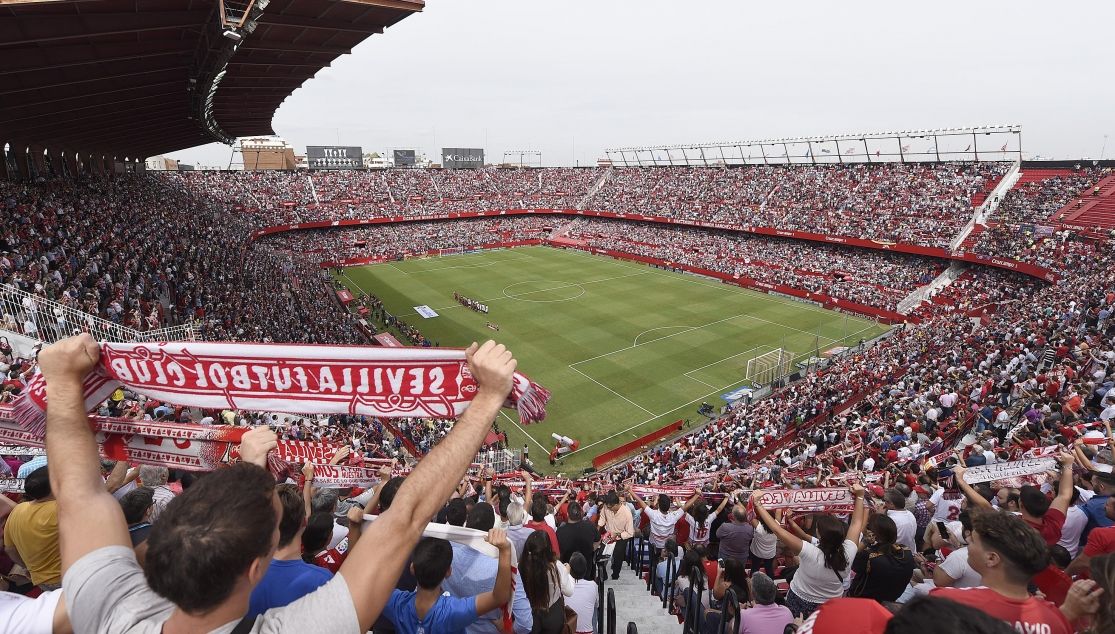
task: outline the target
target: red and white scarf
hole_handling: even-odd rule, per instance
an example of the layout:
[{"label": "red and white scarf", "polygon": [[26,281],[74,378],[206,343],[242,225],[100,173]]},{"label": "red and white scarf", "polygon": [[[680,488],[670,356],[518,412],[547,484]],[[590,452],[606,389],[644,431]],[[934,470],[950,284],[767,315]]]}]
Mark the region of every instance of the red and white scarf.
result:
[{"label": "red and white scarf", "polygon": [[[469,370],[463,350],[440,348],[392,348],[210,342],[174,342],[166,343],[103,343],[98,365],[84,382],[86,411],[94,409],[122,385],[142,395],[180,405],[203,408],[223,408],[306,414],[353,414],[386,417],[454,418],[462,414],[479,389]],[[508,405],[516,407],[523,424],[542,420],[551,393],[516,372]],[[15,408],[15,417],[28,432],[41,436],[45,432],[46,386],[41,374],[35,376]]]},{"label": "red and white scarf", "polygon": [[[238,447],[243,435],[250,428],[242,427],[218,426],[100,417],[91,417],[90,421],[100,453],[103,457],[113,460],[123,460],[129,463],[160,466],[189,471],[211,471],[240,459]],[[289,463],[327,462],[339,447],[328,443],[280,440],[275,451],[268,455],[270,469],[277,474],[286,473]],[[14,420],[12,408],[0,408],[0,442],[32,448],[44,448],[43,438],[25,430]]]},{"label": "red and white scarf", "polygon": [[761,491],[760,503],[767,509],[786,509],[801,512],[823,511],[841,513],[854,510],[855,498],[853,492],[847,488],[835,488],[787,489],[765,489]]}]

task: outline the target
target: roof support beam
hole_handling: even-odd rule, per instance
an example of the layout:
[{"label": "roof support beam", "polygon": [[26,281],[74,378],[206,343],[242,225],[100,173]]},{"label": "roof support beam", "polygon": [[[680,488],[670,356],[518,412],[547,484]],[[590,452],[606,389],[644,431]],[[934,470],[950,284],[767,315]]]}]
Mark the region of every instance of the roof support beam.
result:
[{"label": "roof support beam", "polygon": [[245,51],[273,51],[295,53],[320,54],[327,54],[337,56],[351,53],[351,49],[345,48],[281,42],[271,42],[253,41],[248,37],[238,49],[237,55]]},{"label": "roof support beam", "polygon": [[[104,59],[100,58],[81,61],[57,63],[53,63],[32,68],[19,68],[13,69],[9,67],[0,68],[0,76],[24,73],[39,73],[83,66],[100,66],[120,62],[132,62],[142,59],[151,59],[163,57],[173,57],[182,58],[186,53],[182,51],[176,51],[143,55],[137,55]],[[182,63],[175,63],[172,67],[181,67]],[[164,63],[163,68],[171,68]]]},{"label": "roof support beam", "polygon": [[197,28],[205,22],[212,13],[213,7],[198,10],[180,11],[145,11],[114,13],[100,13],[37,15],[30,19],[0,22],[0,40],[7,45],[16,45],[89,38],[101,36],[129,34],[178,28]]},{"label": "roof support beam", "polygon": [[350,32],[365,34],[383,34],[383,28],[379,25],[362,25],[347,21],[324,19],[288,14],[264,13],[259,20],[259,26],[278,26],[320,30]]}]

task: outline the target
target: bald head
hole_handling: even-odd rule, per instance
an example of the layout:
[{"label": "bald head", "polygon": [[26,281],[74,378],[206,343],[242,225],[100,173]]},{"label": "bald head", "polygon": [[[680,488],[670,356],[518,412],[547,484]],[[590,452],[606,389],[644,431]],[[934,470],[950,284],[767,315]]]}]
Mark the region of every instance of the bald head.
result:
[{"label": "bald head", "polygon": [[744,523],[747,519],[747,515],[746,508],[742,505],[737,504],[733,506],[732,513],[732,517],[735,522],[740,523]]}]

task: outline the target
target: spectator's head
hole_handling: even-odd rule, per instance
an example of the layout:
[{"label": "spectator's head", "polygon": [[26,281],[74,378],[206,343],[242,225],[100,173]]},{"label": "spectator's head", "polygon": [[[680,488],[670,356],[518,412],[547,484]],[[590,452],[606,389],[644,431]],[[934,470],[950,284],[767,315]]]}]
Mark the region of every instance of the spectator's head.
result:
[{"label": "spectator's head", "polygon": [[662,559],[667,559],[668,557],[677,555],[678,547],[676,539],[672,537],[667,540],[661,553]]},{"label": "spectator's head", "polygon": [[303,555],[304,560],[311,561],[315,555],[326,549],[332,537],[334,522],[333,514],[327,513],[313,513],[306,521],[306,525],[302,535]]},{"label": "spectator's head", "polygon": [[468,512],[465,527],[486,532],[491,530],[495,525],[495,515],[493,507],[485,501],[474,505]]},{"label": "spectator's head", "polygon": [[292,543],[294,539],[298,537],[306,522],[304,501],[301,490],[294,484],[281,484],[276,487],[276,491],[282,510],[279,522],[279,537],[278,548],[284,548]]},{"label": "spectator's head", "polygon": [[905,509],[905,505],[906,499],[902,492],[896,488],[891,488],[886,490],[884,495],[885,507],[889,510],[901,510]]},{"label": "spectator's head", "polygon": [[468,512],[467,503],[462,498],[457,498],[449,501],[446,508],[445,517],[446,523],[455,526],[464,526]]},{"label": "spectator's head", "polygon": [[1066,548],[1058,544],[1056,544],[1048,547],[1051,559],[1054,565],[1063,570],[1072,562],[1072,556]]},{"label": "spectator's head", "polygon": [[773,580],[763,572],[755,572],[751,578],[751,582],[753,599],[757,605],[773,605],[776,601],[778,592],[777,587]]},{"label": "spectator's head", "polygon": [[167,483],[169,476],[169,470],[165,467],[146,465],[142,465],[139,469],[139,478],[144,486],[153,487],[164,485]]},{"label": "spectator's head", "polygon": [[1095,472],[1092,477],[1093,487],[1098,495],[1110,495],[1115,494],[1115,473],[1099,472]]},{"label": "spectator's head", "polygon": [[507,520],[510,526],[522,526],[526,519],[526,513],[521,503],[513,502],[507,506]]},{"label": "spectator's head", "polygon": [[707,505],[703,500],[699,500],[692,508],[690,512],[697,525],[699,526],[704,524],[710,515],[710,510]]},{"label": "spectator's head", "polygon": [[738,504],[733,506],[732,513],[732,518],[734,522],[739,523],[745,523],[747,520],[747,514],[746,507]]},{"label": "spectator's head", "polygon": [[144,574],[151,589],[176,605],[187,614],[196,615],[208,613],[227,601],[239,584],[253,588],[265,574],[279,539],[278,523],[282,511],[275,493],[274,478],[266,470],[251,464],[241,463],[208,475],[168,504],[150,534]]},{"label": "spectator's head", "polygon": [[43,500],[49,498],[52,494],[49,477],[48,466],[43,466],[31,472],[26,478],[24,484],[24,496],[29,500],[34,501]]},{"label": "spectator's head", "polygon": [[[741,587],[746,588],[747,580],[746,568],[743,562],[734,558],[723,559],[723,570],[725,579],[730,583]],[[746,601],[747,597],[736,597],[741,601]]]},{"label": "spectator's head", "polygon": [[1019,493],[1019,502],[1022,509],[1032,517],[1037,518],[1043,517],[1050,507],[1051,502],[1046,496],[1038,487],[1030,486],[1023,486]]},{"label": "spectator's head", "polygon": [[396,476],[391,478],[385,483],[380,492],[379,505],[381,512],[387,510],[391,505],[393,500],[404,480],[403,476]]},{"label": "spectator's head", "polygon": [[120,503],[125,517],[126,522],[130,525],[136,524],[145,520],[153,504],[153,496],[154,492],[151,487],[142,486],[131,490],[120,499]]},{"label": "spectator's head", "polygon": [[311,511],[313,514],[322,513],[332,514],[336,511],[339,500],[338,492],[334,489],[326,488],[320,488],[313,496],[311,502]]},{"label": "spectator's head", "polygon": [[575,501],[570,501],[567,506],[567,511],[568,521],[571,523],[575,523],[581,521],[583,517],[583,511],[579,504]]},{"label": "spectator's head", "polygon": [[818,546],[824,556],[825,566],[832,570],[842,572],[850,565],[843,544],[845,539],[846,529],[843,523],[835,517],[827,514],[819,514],[814,516],[814,530],[819,542]]},{"label": "spectator's head", "polygon": [[424,537],[418,543],[413,552],[411,570],[420,588],[428,590],[436,590],[450,573],[453,556],[452,548],[449,542],[445,540],[431,537]]},{"label": "spectator's head", "polygon": [[1115,554],[1107,554],[1091,558],[1089,565],[1090,578],[1098,584],[1103,590],[1100,601],[1100,608],[1095,617],[1094,631],[1103,634],[1109,634],[1115,631],[1115,600],[1111,599],[1115,591]]},{"label": "spectator's head", "polygon": [[657,499],[657,509],[662,513],[669,513],[672,503],[672,502],[669,496],[664,494],[660,494]]},{"label": "spectator's head", "polygon": [[522,553],[519,560],[519,570],[525,592],[533,609],[546,609],[550,607],[548,601],[551,584],[558,585],[559,581],[556,570],[553,564],[556,558],[548,536],[544,531],[534,531],[525,540]]},{"label": "spectator's head", "polygon": [[1021,518],[1012,514],[990,511],[972,513],[973,530],[968,552],[969,565],[986,579],[990,576],[998,576],[1008,583],[1026,585],[1031,577],[1047,567],[1049,562],[1049,551],[1041,536]]},{"label": "spectator's head", "polygon": [[544,496],[539,495],[535,495],[532,499],[530,512],[532,519],[536,522],[544,521],[547,514],[547,502]]},{"label": "spectator's head", "polygon": [[1004,621],[995,618],[984,611],[946,599],[926,596],[913,599],[901,609],[888,621],[884,634],[904,634],[910,632],[933,634],[1011,634],[1016,631]]},{"label": "spectator's head", "polygon": [[569,562],[570,568],[570,574],[574,580],[581,580],[587,578],[588,568],[588,563],[583,554],[579,552],[576,552],[571,555]]},{"label": "spectator's head", "polygon": [[867,530],[870,532],[875,544],[881,549],[893,547],[897,540],[897,528],[893,519],[886,515],[882,514],[875,514],[869,520],[867,524]]},{"label": "spectator's head", "polygon": [[605,496],[604,501],[607,506],[613,511],[617,511],[620,504],[620,500],[617,492],[613,490],[608,492]]}]

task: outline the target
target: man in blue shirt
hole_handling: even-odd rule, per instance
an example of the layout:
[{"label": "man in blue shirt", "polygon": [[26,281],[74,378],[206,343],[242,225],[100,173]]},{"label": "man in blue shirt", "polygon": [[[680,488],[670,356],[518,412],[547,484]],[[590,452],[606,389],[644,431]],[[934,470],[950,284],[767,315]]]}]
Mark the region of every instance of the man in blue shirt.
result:
[{"label": "man in blue shirt", "polygon": [[443,594],[442,583],[451,573],[453,550],[448,541],[430,537],[422,538],[414,550],[411,569],[418,583],[416,591],[394,590],[382,613],[393,623],[400,634],[463,634],[468,626],[475,622],[479,615],[495,610],[509,601],[512,593],[511,556],[511,545],[501,528],[489,531],[487,541],[499,550],[498,572],[493,590],[473,597],[452,597]]},{"label": "man in blue shirt", "polygon": [[[498,576],[498,561],[464,544],[451,543],[453,564],[449,576],[444,579],[441,587],[452,596],[465,598],[479,595],[493,590]],[[514,619],[514,634],[529,634],[533,626],[533,612],[518,572],[512,572],[513,592],[511,608]],[[485,502],[479,502],[469,510],[463,523],[465,527],[487,532],[495,526],[495,515],[493,507]],[[465,630],[469,634],[503,634],[503,612],[497,609],[487,613],[479,612],[479,618]],[[517,561],[517,550],[512,542],[511,561]],[[458,525],[454,518],[449,518],[448,523]]]},{"label": "man in blue shirt", "polygon": [[295,484],[276,485],[276,493],[282,507],[282,513],[279,524],[279,543],[273,558],[265,574],[250,596],[248,618],[257,616],[270,609],[285,606],[312,592],[330,580],[333,575],[329,570],[301,560],[302,534],[306,525],[306,508],[303,497]]},{"label": "man in blue shirt", "polygon": [[1096,494],[1081,507],[1088,519],[1081,537],[1081,544],[1085,543],[1090,532],[1095,528],[1106,528],[1115,525],[1114,521],[1105,514],[1105,506],[1109,498],[1115,491],[1115,474],[1100,472],[1095,472],[1092,477],[1093,490]]}]

